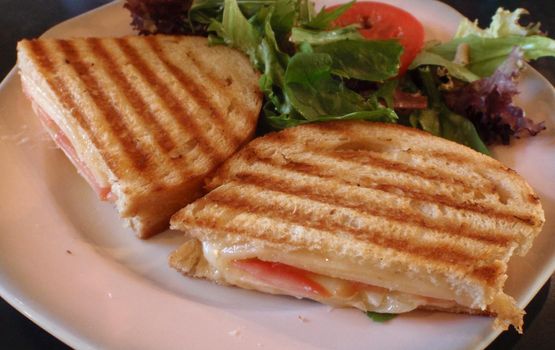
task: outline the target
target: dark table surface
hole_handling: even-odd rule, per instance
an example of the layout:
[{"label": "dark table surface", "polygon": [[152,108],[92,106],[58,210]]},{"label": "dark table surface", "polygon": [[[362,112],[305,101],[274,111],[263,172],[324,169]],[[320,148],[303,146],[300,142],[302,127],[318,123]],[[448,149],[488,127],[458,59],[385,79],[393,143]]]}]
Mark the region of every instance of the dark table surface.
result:
[{"label": "dark table surface", "polygon": [[[4,77],[15,64],[15,46],[18,39],[36,37],[52,26],[64,20],[109,2],[105,0],[0,0],[0,78]],[[555,349],[555,278],[553,278],[542,289],[526,309],[528,314],[525,318],[525,335],[519,336],[513,331],[503,333],[489,348],[494,349]],[[9,349],[67,349],[67,346],[34,324],[0,298],[0,348]],[[489,23],[489,19],[499,5],[511,10],[520,7],[526,8],[532,13],[531,20],[543,22],[543,29],[555,34],[555,7],[552,0],[541,0],[527,1],[505,0],[494,1],[490,0],[473,1],[465,0],[444,0],[471,19],[478,18],[481,24]],[[554,84],[555,82],[555,59],[541,59],[533,65]]]}]

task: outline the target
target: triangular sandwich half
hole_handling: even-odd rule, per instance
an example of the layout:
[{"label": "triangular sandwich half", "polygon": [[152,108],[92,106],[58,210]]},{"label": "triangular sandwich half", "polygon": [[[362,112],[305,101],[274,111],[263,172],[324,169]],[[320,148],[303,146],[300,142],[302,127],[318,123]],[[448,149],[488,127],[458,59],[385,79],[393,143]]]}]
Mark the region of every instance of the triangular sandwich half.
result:
[{"label": "triangular sandwich half", "polygon": [[521,331],[523,312],[503,290],[508,262],[513,252],[524,256],[543,225],[544,215],[539,199],[527,183],[517,174],[494,159],[466,147],[412,128],[389,124],[362,122],[334,122],[299,126],[254,140],[226,162],[207,185],[212,192],[173,215],[170,226],[194,237],[171,255],[170,264],[185,274],[264,292],[310,298],[330,305],[354,307],[367,311],[399,313],[420,309],[495,315],[497,325],[505,329],[511,324]]},{"label": "triangular sandwich half", "polygon": [[199,197],[204,178],[253,136],[262,100],[258,85],[258,77],[247,57],[235,50],[222,46],[209,46],[206,38],[179,36],[131,36],[120,38],[43,39],[21,41],[18,45],[18,64],[23,87],[42,123],[101,199],[113,201],[121,215],[140,237],[144,238],[166,229],[171,215],[188,203]]}]

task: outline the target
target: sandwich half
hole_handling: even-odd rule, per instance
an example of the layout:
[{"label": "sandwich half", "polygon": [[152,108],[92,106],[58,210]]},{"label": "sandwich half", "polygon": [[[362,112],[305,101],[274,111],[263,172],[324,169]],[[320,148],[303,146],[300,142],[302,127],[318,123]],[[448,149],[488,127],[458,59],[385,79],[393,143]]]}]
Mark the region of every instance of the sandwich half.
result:
[{"label": "sandwich half", "polygon": [[167,229],[172,214],[201,195],[203,182],[206,176],[253,136],[262,100],[258,85],[258,77],[247,57],[235,50],[222,46],[209,46],[206,38],[179,36],[131,36],[120,38],[43,39],[21,41],[18,45],[18,64],[23,90],[30,100],[34,110],[51,136],[97,193],[100,199],[114,202],[121,216],[142,239]]},{"label": "sandwich half", "polygon": [[508,262],[513,252],[524,256],[544,224],[544,215],[538,196],[520,176],[494,159],[466,147],[412,128],[397,125],[354,121],[312,124],[295,127],[254,140],[226,162],[208,182],[210,193],[175,214],[171,220],[171,227],[185,232],[191,238],[170,256],[170,265],[185,274],[258,291],[313,299],[331,305],[385,313],[402,313],[417,309],[439,310],[496,316],[496,324],[505,329],[511,324],[521,331],[523,312],[503,290]]}]

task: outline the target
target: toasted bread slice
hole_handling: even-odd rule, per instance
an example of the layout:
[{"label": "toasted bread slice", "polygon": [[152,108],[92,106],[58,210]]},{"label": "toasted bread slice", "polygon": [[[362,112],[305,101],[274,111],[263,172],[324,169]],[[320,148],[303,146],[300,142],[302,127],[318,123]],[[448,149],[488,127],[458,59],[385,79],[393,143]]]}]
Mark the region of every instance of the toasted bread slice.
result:
[{"label": "toasted bread slice", "polygon": [[[498,324],[505,329],[510,323],[521,329],[523,311],[501,290],[506,279],[507,262],[513,253],[525,254],[543,225],[544,215],[537,195],[520,176],[497,161],[463,146],[418,130],[397,125],[365,122],[335,122],[300,126],[254,140],[226,162],[209,182],[209,194],[175,214],[171,221],[172,228],[184,231],[201,242],[195,245],[204,252],[196,254],[196,264],[182,264],[180,249],[171,257],[170,264],[185,273],[262,291],[306,297],[335,305],[352,306],[370,311],[401,312],[424,308],[496,314]],[[285,281],[272,281],[273,269],[281,271],[304,286],[304,292]],[[324,288],[325,294],[313,282]]]},{"label": "toasted bread slice", "polygon": [[171,215],[201,195],[204,178],[253,136],[262,100],[258,85],[258,77],[247,57],[235,50],[221,46],[209,46],[206,38],[178,36],[131,36],[120,38],[48,39],[24,40],[18,44],[18,64],[24,90],[50,133],[102,198],[114,200],[120,214],[139,235],[144,238],[166,229]]}]

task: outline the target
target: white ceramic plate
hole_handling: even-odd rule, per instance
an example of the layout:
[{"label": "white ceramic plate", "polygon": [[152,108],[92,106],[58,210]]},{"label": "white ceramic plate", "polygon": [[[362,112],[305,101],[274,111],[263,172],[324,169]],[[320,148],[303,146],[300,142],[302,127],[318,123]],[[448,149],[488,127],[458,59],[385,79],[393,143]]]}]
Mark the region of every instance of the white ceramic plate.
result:
[{"label": "white ceramic plate", "polygon": [[[491,329],[492,319],[440,313],[416,312],[401,316],[386,324],[372,323],[360,311],[330,308],[313,302],[266,295],[184,278],[166,266],[166,256],[183,240],[177,232],[167,232],[147,241],[137,240],[131,231],[123,228],[110,204],[100,202],[42,130],[21,90],[18,76],[13,71],[0,86],[0,223],[0,295],[39,325],[73,347],[82,348],[169,349],[359,349],[363,348],[412,349],[447,348],[456,349],[485,347],[498,333]],[[522,174],[540,194],[548,219],[543,232],[526,258],[513,258],[506,290],[517,299],[520,306],[525,306],[555,270],[555,243],[554,228],[555,208],[555,119],[549,113],[555,109],[555,93],[549,83],[530,68],[523,79],[520,103],[537,120],[547,120],[548,131],[538,137],[495,150],[496,157]],[[104,7],[59,25],[47,32],[46,36],[116,36],[130,33],[128,15],[119,2]],[[405,7],[426,25],[429,38],[448,39],[460,17],[456,11],[438,2],[422,1],[387,1]]]}]

